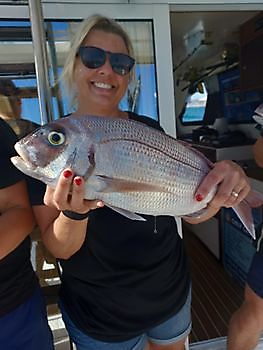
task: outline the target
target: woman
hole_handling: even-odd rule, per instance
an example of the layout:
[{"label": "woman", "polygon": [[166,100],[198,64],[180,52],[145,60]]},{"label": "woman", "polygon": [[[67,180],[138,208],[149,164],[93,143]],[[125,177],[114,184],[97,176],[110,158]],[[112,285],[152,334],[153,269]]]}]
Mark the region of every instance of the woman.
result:
[{"label": "woman", "polygon": [[0,340],[1,348],[7,350],[33,350],[37,349],[46,350],[53,350],[52,335],[47,322],[45,302],[40,290],[39,284],[30,260],[30,252],[31,248],[29,234],[35,225],[28,197],[26,185],[22,174],[11,164],[10,157],[14,155],[14,150],[13,146],[16,141],[16,136],[10,127],[0,117],[0,166],[1,170],[0,183]]},{"label": "woman", "polygon": [[[126,349],[141,350],[146,347],[150,349],[184,349],[184,343],[191,328],[190,305],[191,298],[189,272],[183,242],[179,236],[174,218],[166,216],[157,217],[158,234],[153,234],[154,217],[148,216],[146,222],[134,222],[104,206],[100,200],[88,201],[83,199],[84,189],[84,179],[74,175],[70,169],[64,169],[55,190],[47,187],[44,199],[45,207],[40,199],[34,198],[35,214],[46,246],[60,261],[62,268],[60,303],[62,314],[71,339],[76,343],[78,350],[91,349]],[[120,110],[119,103],[126,92],[134,64],[131,42],[127,35],[117,23],[104,17],[95,16],[83,22],[75,37],[64,68],[64,77],[77,105],[75,115],[96,115],[102,118],[112,117],[139,120],[155,128],[160,128],[158,123],[148,118]],[[221,183],[217,194],[211,204],[207,218],[215,214],[222,205],[229,206],[242,200],[249,190],[249,186],[241,169],[230,162],[221,162],[208,176],[206,181],[200,188],[197,199],[201,200],[215,183]],[[230,196],[233,188],[240,196]]]}]

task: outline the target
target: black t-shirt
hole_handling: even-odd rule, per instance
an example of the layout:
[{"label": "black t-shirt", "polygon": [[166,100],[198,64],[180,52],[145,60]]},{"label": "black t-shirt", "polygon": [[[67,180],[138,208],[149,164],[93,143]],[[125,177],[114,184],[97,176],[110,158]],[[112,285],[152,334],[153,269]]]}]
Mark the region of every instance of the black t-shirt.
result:
[{"label": "black t-shirt", "polygon": [[[30,238],[28,237],[20,243],[20,245],[2,259],[0,259],[0,316],[2,316],[13,310],[29,298],[34,291],[37,285],[37,279],[32,267],[30,259],[30,251],[31,245]],[[14,144],[17,140],[16,135],[8,125],[0,117],[0,167],[1,171],[0,182],[0,190],[16,183],[24,178],[22,173],[13,166],[10,160],[11,156],[15,155]],[[7,236],[10,233],[6,232]]]},{"label": "black t-shirt", "polygon": [[[85,241],[79,251],[67,260],[60,260],[63,269],[60,297],[71,319],[82,331],[99,340],[109,342],[116,342],[128,340],[163,322],[180,310],[186,300],[190,283],[189,270],[183,242],[178,233],[175,218],[168,216],[161,216],[157,217],[142,215],[146,218],[145,222],[131,220],[106,207],[91,211],[89,218],[88,229]],[[129,118],[141,121],[153,127],[160,129],[159,124],[152,119],[131,114]],[[153,233],[156,225],[157,233]]]}]

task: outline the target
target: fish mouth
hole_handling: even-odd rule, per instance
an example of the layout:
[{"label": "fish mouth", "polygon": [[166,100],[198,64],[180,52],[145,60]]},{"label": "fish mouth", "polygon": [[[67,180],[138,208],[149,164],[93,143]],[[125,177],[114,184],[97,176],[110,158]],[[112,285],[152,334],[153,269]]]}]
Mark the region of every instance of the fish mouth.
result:
[{"label": "fish mouth", "polygon": [[37,167],[30,163],[26,161],[26,160],[19,156],[10,157],[12,162],[18,169],[27,174],[28,173],[34,171]]},{"label": "fish mouth", "polygon": [[26,152],[25,152],[18,142],[18,143],[16,143],[14,147],[18,155],[11,158],[12,163],[21,171],[25,173],[25,174],[29,174],[37,168],[37,166],[32,163],[29,159]]}]

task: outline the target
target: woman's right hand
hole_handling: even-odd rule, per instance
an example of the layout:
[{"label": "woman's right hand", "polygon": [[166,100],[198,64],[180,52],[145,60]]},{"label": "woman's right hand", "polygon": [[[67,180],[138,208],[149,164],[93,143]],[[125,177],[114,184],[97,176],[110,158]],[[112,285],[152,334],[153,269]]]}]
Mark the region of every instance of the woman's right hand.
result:
[{"label": "woman's right hand", "polygon": [[63,210],[67,210],[79,213],[86,213],[93,209],[99,208],[104,206],[104,203],[100,200],[87,200],[84,198],[85,192],[85,183],[83,178],[79,176],[75,176],[71,169],[65,169],[61,174],[55,189],[47,186],[44,198],[44,202],[46,206],[54,207],[61,211]]}]

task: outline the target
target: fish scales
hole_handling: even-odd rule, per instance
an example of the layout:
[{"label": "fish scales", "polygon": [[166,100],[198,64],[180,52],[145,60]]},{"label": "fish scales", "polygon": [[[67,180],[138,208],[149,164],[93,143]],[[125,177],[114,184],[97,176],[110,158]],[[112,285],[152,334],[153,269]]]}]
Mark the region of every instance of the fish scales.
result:
[{"label": "fish scales", "polygon": [[[157,215],[164,214],[173,216],[175,212],[181,215],[186,214],[189,210],[189,206],[200,208],[200,204],[194,200],[193,194],[197,186],[205,175],[209,170],[208,162],[201,157],[201,161],[197,158],[196,152],[190,151],[186,152],[186,147],[178,142],[176,144],[174,139],[151,128],[146,127],[135,122],[119,120],[114,123],[106,118],[99,121],[99,129],[97,130],[96,122],[89,127],[100,135],[97,139],[96,155],[95,160],[96,166],[94,176],[103,175],[124,180],[138,182],[144,184],[149,184],[153,183],[164,190],[156,192],[141,191],[100,193],[100,191],[92,191],[92,187],[88,184],[92,182],[92,178],[87,183],[87,198],[99,198],[113,206],[121,207],[133,212],[133,211],[146,214]],[[108,133],[101,133],[101,128]],[[151,205],[146,207],[146,203],[150,203]]]}]

